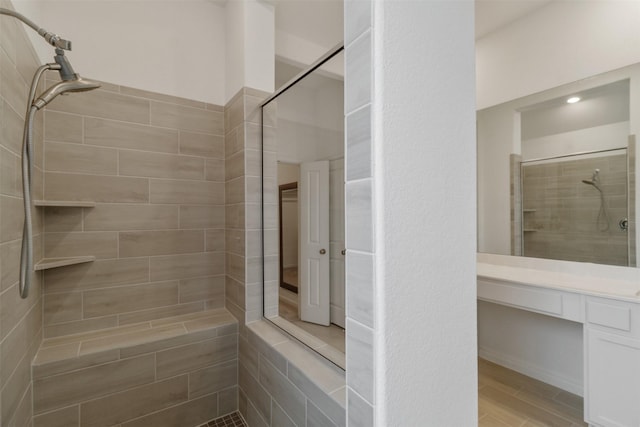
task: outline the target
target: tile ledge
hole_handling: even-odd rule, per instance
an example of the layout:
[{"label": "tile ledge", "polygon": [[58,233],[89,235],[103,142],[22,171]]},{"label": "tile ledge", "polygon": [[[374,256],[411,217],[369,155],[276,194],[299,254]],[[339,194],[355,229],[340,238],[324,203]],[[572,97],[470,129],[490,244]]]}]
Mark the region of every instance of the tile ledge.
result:
[{"label": "tile ledge", "polygon": [[39,262],[35,264],[34,269],[36,271],[44,270],[66,266],[78,264],[91,262],[95,261],[96,257],[94,256],[81,256],[77,257],[55,258],[42,258]]},{"label": "tile ledge", "polygon": [[[302,351],[307,352],[309,356],[323,363],[336,371],[341,371],[344,375],[344,371],[332,362],[312,349],[293,338],[286,337],[286,333],[281,330],[270,322],[262,319],[246,323],[246,326],[249,330],[262,340],[270,347],[276,351],[286,359],[287,363],[291,363],[313,382],[313,373],[307,371],[306,366],[294,363],[293,359],[281,349],[283,343],[290,342],[296,344]],[[346,387],[346,378],[345,382],[341,384],[335,389],[329,392],[323,391],[341,407],[346,409],[346,399],[341,397],[339,391]],[[265,329],[277,332],[285,336],[288,341],[283,341],[276,344],[268,344],[264,333]]]},{"label": "tile ledge", "polygon": [[96,202],[86,201],[66,201],[44,200],[34,200],[34,206],[39,207],[68,207],[87,208],[91,208],[96,206]]},{"label": "tile ledge", "polygon": [[[237,320],[225,309],[214,309],[198,313],[199,315],[184,319],[185,316],[174,316],[176,321],[154,326],[148,322],[59,337],[55,337],[43,340],[32,362],[32,367],[44,367],[48,365],[68,362],[71,364],[69,370],[74,370],[79,368],[73,368],[74,361],[88,357],[111,354],[115,351],[116,359],[132,357],[135,355],[123,356],[122,351],[158,342],[161,348],[152,351],[157,351],[167,348],[177,347],[171,340],[179,337],[192,335],[197,338],[201,332],[208,330],[213,332],[215,336],[223,336],[229,333],[220,334],[220,330],[230,325],[238,324]],[[188,324],[195,321],[200,321],[199,328],[189,329]],[[198,338],[199,341],[211,338]],[[57,369],[61,372],[67,372],[63,369]]]}]

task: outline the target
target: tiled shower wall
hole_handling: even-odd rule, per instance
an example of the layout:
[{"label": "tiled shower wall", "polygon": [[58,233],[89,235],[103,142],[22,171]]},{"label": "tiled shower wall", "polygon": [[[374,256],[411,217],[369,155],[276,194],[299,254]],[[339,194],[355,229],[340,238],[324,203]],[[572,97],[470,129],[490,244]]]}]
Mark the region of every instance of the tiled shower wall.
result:
[{"label": "tiled shower wall", "polygon": [[[22,26],[16,19],[0,15],[0,262],[0,425],[21,427],[30,423],[32,415],[32,403],[30,363],[42,339],[42,319],[41,274],[35,274],[29,298],[24,300],[19,297],[19,265],[23,219],[22,205],[21,166],[22,135],[28,92],[33,74],[40,64]],[[38,114],[35,126],[35,152],[33,187],[35,199],[42,199],[42,168],[43,164],[42,147],[42,115]],[[34,238],[34,258],[39,259],[41,252],[41,236],[42,226],[41,211],[35,208],[33,214]],[[13,8],[8,1],[1,1],[0,7]]]},{"label": "tiled shower wall", "polygon": [[[226,163],[225,186],[226,208],[226,307],[239,321],[242,326],[247,321],[257,320],[262,317],[262,253],[261,218],[261,134],[259,105],[268,94],[252,89],[244,88],[229,101],[225,109],[225,155]],[[265,218],[266,227],[274,218]]]},{"label": "tiled shower wall", "polygon": [[224,116],[223,107],[104,83],[100,90],[57,98],[46,108],[44,129],[45,173],[44,198],[50,200],[97,202],[93,208],[46,208],[44,250],[45,257],[96,256],[95,262],[47,270],[44,276],[44,338],[108,328],[224,306],[225,258],[225,204]]},{"label": "tiled shower wall", "polygon": [[[614,155],[522,166],[522,191],[524,256],[628,266],[628,232],[622,231],[618,225],[619,220],[628,217],[628,194],[627,154]],[[582,180],[590,180],[595,168],[600,169],[600,178],[609,220],[608,225],[603,214],[599,217],[601,206],[600,192],[592,186],[582,183]]]},{"label": "tiled shower wall", "polygon": [[[225,139],[227,172],[226,183],[227,270],[226,287],[226,307],[240,321],[239,348],[239,409],[252,427],[268,426],[277,427],[313,425],[341,426],[345,423],[344,402],[344,372],[327,362],[285,335],[267,322],[262,320],[262,291],[261,172],[261,155],[260,102],[267,97],[266,93],[244,88],[225,107],[227,135]],[[266,192],[271,197],[265,200],[265,281],[277,287],[278,254],[275,144],[274,133],[274,116],[268,113],[265,120],[266,125],[264,139],[265,158]],[[277,292],[269,293],[267,287],[267,297],[277,298]],[[267,302],[266,307],[273,307],[275,301]]]},{"label": "tiled shower wall", "polygon": [[510,154],[509,158],[510,170],[510,211],[511,233],[511,255],[518,256],[522,256],[522,209],[521,166],[522,155]]}]

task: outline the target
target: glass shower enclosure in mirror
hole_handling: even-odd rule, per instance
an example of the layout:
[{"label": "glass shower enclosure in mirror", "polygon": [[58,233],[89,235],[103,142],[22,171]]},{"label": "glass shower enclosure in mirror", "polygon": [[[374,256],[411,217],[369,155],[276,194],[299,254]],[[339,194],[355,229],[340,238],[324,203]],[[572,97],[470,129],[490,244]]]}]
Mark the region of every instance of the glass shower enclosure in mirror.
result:
[{"label": "glass shower enclosure in mirror", "polygon": [[339,366],[344,368],[345,278],[344,209],[344,122],[343,49],[340,45],[329,52],[308,69],[302,70],[291,63],[277,62],[276,79],[292,78],[262,105],[263,160],[262,189],[263,200],[264,317],[312,348]]},{"label": "glass shower enclosure in mirror", "polygon": [[635,132],[638,122],[631,89],[640,77],[640,66],[635,65],[477,111],[478,145],[478,252],[636,267],[637,263],[636,189],[636,151]]}]

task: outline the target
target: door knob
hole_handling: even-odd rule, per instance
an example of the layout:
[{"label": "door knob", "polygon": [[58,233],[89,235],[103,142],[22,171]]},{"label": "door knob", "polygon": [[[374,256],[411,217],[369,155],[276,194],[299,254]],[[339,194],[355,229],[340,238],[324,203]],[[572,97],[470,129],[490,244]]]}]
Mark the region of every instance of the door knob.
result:
[{"label": "door knob", "polygon": [[319,252],[322,256],[323,255],[326,254],[326,250],[323,248],[324,249],[320,249]]},{"label": "door knob", "polygon": [[341,252],[342,255],[345,255],[346,253],[346,249],[343,249]]}]

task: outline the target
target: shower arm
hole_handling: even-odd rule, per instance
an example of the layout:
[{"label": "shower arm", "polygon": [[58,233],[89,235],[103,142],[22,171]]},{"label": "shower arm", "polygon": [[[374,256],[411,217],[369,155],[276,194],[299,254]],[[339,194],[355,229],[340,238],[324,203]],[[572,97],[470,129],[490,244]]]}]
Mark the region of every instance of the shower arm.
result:
[{"label": "shower arm", "polygon": [[63,39],[57,35],[48,31],[45,29],[38,26],[32,21],[21,14],[12,10],[4,8],[0,8],[0,15],[6,15],[11,16],[18,19],[30,27],[34,30],[41,36],[50,44],[55,47],[66,50],[71,50],[71,41]]}]

